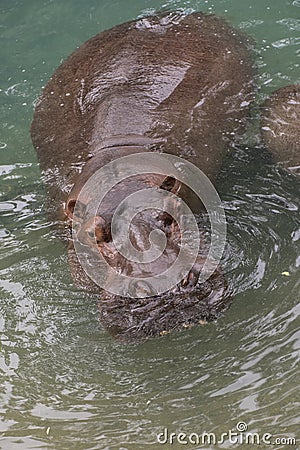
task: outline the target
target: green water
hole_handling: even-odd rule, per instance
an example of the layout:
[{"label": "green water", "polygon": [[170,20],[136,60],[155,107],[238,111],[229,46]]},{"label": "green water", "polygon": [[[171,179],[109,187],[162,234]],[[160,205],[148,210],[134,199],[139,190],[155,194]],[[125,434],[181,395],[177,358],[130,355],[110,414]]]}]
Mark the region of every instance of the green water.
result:
[{"label": "green water", "polygon": [[[194,433],[213,432],[218,436],[235,428],[238,422],[246,422],[249,432],[272,433],[271,443],[276,437],[295,438],[299,424],[299,313],[300,219],[299,179],[263,163],[259,155],[251,157],[243,147],[236,150],[223,169],[220,187],[228,218],[228,247],[224,256],[228,279],[235,294],[235,301],[229,311],[215,323],[133,346],[123,346],[114,341],[99,325],[96,299],[75,288],[69,274],[65,247],[55,236],[53,224],[49,223],[43,210],[45,197],[34,150],[30,142],[29,129],[35,101],[53,71],[72,50],[97,32],[161,7],[168,8],[182,7],[219,13],[252,36],[257,43],[256,56],[260,72],[258,100],[280,86],[300,81],[299,57],[300,0],[221,0],[217,1],[101,0],[74,1],[1,0],[1,39],[0,234],[1,243],[0,282],[0,449],[109,449],[254,448],[244,443],[239,445],[228,442],[216,444],[158,444],[156,435],[168,427],[169,433]],[[262,443],[258,448],[298,448],[280,443],[269,445]]]}]

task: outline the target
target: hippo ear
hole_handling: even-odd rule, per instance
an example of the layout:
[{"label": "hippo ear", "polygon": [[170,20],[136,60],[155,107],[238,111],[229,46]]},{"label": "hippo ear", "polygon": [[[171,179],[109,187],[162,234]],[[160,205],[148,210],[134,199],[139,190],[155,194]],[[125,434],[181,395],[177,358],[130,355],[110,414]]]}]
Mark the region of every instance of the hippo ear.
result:
[{"label": "hippo ear", "polygon": [[161,185],[160,184],[160,188],[176,194],[178,193],[181,187],[181,182],[174,177],[172,176],[166,176]]},{"label": "hippo ear", "polygon": [[73,215],[76,207],[76,213],[77,217],[82,218],[83,218],[86,209],[86,205],[80,201],[73,198],[74,199],[70,198],[72,199],[68,199],[68,200],[65,207],[65,212],[68,217],[72,220],[73,219]]}]

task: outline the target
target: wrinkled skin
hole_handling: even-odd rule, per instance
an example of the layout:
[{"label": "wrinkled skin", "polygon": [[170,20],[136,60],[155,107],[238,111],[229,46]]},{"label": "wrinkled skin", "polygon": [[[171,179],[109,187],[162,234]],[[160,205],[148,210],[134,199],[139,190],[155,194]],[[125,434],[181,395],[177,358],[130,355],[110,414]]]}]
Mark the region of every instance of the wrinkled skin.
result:
[{"label": "wrinkled skin", "polygon": [[290,170],[300,175],[300,85],[294,84],[295,85],[286,86],[275,91],[270,96],[265,102],[262,107],[261,127],[263,140],[268,150],[273,154],[275,159],[281,166]]},{"label": "wrinkled skin", "polygon": [[[111,237],[111,219],[117,206],[128,193],[144,188],[153,187],[171,192],[181,197],[194,212],[201,212],[201,205],[191,191],[167,174],[160,176],[150,174],[131,179],[116,186],[103,201],[94,220],[85,220],[85,211],[91,199],[86,198],[82,205],[77,202],[79,192],[92,174],[114,159],[139,152],[164,152],[183,157],[201,169],[214,184],[223,158],[232,139],[243,130],[253,96],[253,69],[249,51],[251,43],[221,19],[200,13],[185,15],[175,12],[145,18],[119,25],[92,38],[75,51],[54,73],[44,90],[36,108],[31,133],[48,190],[49,210],[54,218],[67,219],[67,224],[72,225],[74,208],[82,209],[82,218],[77,231],[78,239],[86,245],[95,245],[110,264],[127,275],[134,275],[137,279],[163,271],[177,257],[180,246],[180,230],[177,223],[168,215],[155,210],[146,210],[135,217],[131,225],[130,238],[135,248],[142,251],[149,247],[149,233],[158,228],[167,236],[167,247],[159,260],[146,266],[126,262],[115,249]],[[112,295],[107,292],[99,292],[99,307],[102,324],[116,337],[126,341],[143,339],[173,330],[216,319],[229,305],[231,296],[220,267],[203,285],[196,282],[208,250],[201,248],[193,269],[173,290],[163,295],[137,299]],[[86,275],[77,260],[71,239],[69,253],[71,271],[75,280],[89,290],[100,290]],[[136,281],[133,290],[149,289]]]}]

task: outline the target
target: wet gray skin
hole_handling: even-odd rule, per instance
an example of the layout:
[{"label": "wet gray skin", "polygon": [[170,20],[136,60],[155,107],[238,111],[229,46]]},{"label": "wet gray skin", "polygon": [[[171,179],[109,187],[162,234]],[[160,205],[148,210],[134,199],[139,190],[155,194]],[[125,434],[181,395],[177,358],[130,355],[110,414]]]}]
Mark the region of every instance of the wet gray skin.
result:
[{"label": "wet gray skin", "polygon": [[283,167],[290,170],[294,173],[300,175],[300,84],[295,84],[280,88],[272,93],[262,106],[261,127],[263,140],[267,148],[273,155],[276,161]]},{"label": "wet gray skin", "polygon": [[94,222],[84,220],[84,211],[88,207],[89,199],[81,205],[76,205],[78,195],[85,183],[98,169],[114,159],[137,152],[164,152],[182,157],[200,168],[214,184],[230,141],[243,131],[253,96],[253,64],[250,54],[251,43],[223,20],[213,16],[197,13],[186,15],[176,12],[145,18],[119,25],[92,38],[76,50],[54,73],[44,90],[37,105],[31,130],[32,139],[36,148],[48,191],[48,208],[52,218],[66,220],[67,227],[72,225],[74,207],[82,208],[82,218],[77,237],[86,245],[96,245],[89,240],[95,233],[97,249],[115,269],[136,277],[129,287],[133,294],[150,289],[149,297],[136,299],[128,296],[117,296],[101,290],[89,279],[78,262],[71,238],[69,244],[69,256],[71,272],[75,281],[88,290],[99,291],[99,310],[102,324],[116,337],[124,341],[137,340],[216,319],[230,305],[231,297],[224,275],[219,267],[205,284],[196,282],[207,251],[202,247],[194,266],[184,279],[170,291],[160,296],[151,295],[151,289],[141,280],[145,274],[158,274],[175,259],[180,249],[180,231],[177,223],[167,215],[155,210],[146,210],[135,217],[132,223],[130,235],[133,246],[141,252],[149,247],[149,233],[158,228],[167,236],[167,246],[160,259],[146,266],[127,262],[116,252],[111,237],[111,219],[117,206],[127,194],[141,188],[154,187],[176,193],[196,212],[200,211],[200,204],[191,192],[167,174],[160,177],[152,174],[135,178],[116,186],[103,201]]}]

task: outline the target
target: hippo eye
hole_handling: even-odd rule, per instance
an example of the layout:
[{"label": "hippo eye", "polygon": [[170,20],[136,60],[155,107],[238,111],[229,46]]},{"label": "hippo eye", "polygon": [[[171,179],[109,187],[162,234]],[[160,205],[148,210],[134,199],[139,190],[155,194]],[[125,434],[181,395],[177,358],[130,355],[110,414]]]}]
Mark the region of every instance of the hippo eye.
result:
[{"label": "hippo eye", "polygon": [[90,230],[87,232],[87,233],[90,238],[93,239],[95,235],[94,236],[94,231]]}]

